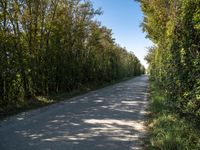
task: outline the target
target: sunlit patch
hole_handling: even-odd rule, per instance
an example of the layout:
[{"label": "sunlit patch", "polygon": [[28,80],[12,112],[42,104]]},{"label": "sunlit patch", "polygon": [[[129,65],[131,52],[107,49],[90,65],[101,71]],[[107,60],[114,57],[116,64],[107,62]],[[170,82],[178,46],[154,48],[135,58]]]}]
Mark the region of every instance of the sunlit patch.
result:
[{"label": "sunlit patch", "polygon": [[59,120],[58,120],[54,120],[50,122],[55,123],[59,122]]},{"label": "sunlit patch", "polygon": [[144,114],[148,114],[148,112],[143,110],[141,110],[140,113],[141,114],[146,115]]},{"label": "sunlit patch", "polygon": [[91,137],[89,135],[85,134],[81,135],[83,136],[79,135],[72,136],[68,135],[59,136],[48,138],[42,139],[41,141],[51,142],[60,141],[69,141],[67,140],[75,141],[79,141],[87,139],[89,137]]},{"label": "sunlit patch", "polygon": [[141,99],[143,97],[136,96],[138,97],[134,97],[137,99]]},{"label": "sunlit patch", "polygon": [[103,126],[110,125],[126,126],[134,128],[136,130],[140,130],[141,132],[144,128],[143,124],[141,122],[135,121],[124,120],[110,119],[88,119],[84,120],[85,123],[94,124],[99,125],[97,124],[101,125],[105,125]]},{"label": "sunlit patch", "polygon": [[95,102],[99,103],[103,102],[103,100],[95,100]]},{"label": "sunlit patch", "polygon": [[24,120],[24,118],[20,117],[18,118],[16,119],[18,120]]},{"label": "sunlit patch", "polygon": [[70,123],[70,125],[77,126],[81,125],[80,124],[74,123]]},{"label": "sunlit patch", "polygon": [[21,134],[25,137],[29,138],[33,140],[37,139],[43,136],[43,134],[39,133],[31,133],[28,131],[25,130],[21,131],[17,131],[14,133]]},{"label": "sunlit patch", "polygon": [[142,136],[140,134],[136,134],[132,135],[133,134],[126,134],[128,135],[121,136],[117,136],[109,137],[113,140],[120,141],[125,141],[123,142],[127,141],[131,141],[129,140],[133,141],[138,140],[139,136],[140,137]]},{"label": "sunlit patch", "polygon": [[138,101],[121,101],[122,104],[133,105],[137,105],[138,103]]},{"label": "sunlit patch", "polygon": [[33,134],[29,135],[29,136],[32,140],[37,139],[43,136],[43,134]]}]

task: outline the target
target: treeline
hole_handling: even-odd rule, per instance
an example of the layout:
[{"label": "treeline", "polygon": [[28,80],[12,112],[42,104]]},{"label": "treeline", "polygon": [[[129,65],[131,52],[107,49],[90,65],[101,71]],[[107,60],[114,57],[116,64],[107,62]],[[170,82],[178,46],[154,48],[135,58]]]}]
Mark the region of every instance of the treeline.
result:
[{"label": "treeline", "polygon": [[195,121],[196,123],[200,122],[200,0],[154,0],[148,1],[144,0],[140,0],[141,5],[144,13],[144,20],[142,25],[144,30],[148,34],[147,37],[151,39],[154,43],[153,47],[149,48],[149,52],[146,58],[150,65],[149,67],[152,80],[156,81],[160,88],[164,89],[167,96],[168,97],[166,103],[182,116],[190,119]]},{"label": "treeline", "polygon": [[127,77],[139,75],[144,72],[144,68],[134,54],[126,51],[126,49],[117,45],[112,37],[112,31],[103,26],[98,22],[93,20],[93,16],[101,14],[101,10],[95,10],[90,1],[72,0],[0,0],[0,107],[1,111],[26,104],[30,98],[36,95],[47,95],[53,93],[69,92],[87,86],[93,85],[98,85]]}]

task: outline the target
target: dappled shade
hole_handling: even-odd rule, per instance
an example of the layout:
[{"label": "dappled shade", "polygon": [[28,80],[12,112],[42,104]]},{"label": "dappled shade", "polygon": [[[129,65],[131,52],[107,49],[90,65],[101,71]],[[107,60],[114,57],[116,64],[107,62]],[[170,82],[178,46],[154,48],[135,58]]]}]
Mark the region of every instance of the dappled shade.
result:
[{"label": "dappled shade", "polygon": [[[27,113],[25,116],[21,115],[14,117],[10,120],[3,122],[0,131],[0,149],[12,149],[14,146],[16,150],[25,147],[28,149],[42,149],[46,150],[61,149],[67,149],[86,150],[90,149],[101,150],[110,149],[108,150],[121,149],[119,150],[128,149],[139,149],[142,143],[142,139],[145,135],[145,130],[144,123],[145,119],[144,114],[146,113],[145,109],[147,105],[147,76],[143,76],[128,81],[104,88],[100,90],[89,93],[85,95],[73,98],[69,101],[63,102],[47,107],[50,107]],[[13,121],[17,124],[12,124]]]}]

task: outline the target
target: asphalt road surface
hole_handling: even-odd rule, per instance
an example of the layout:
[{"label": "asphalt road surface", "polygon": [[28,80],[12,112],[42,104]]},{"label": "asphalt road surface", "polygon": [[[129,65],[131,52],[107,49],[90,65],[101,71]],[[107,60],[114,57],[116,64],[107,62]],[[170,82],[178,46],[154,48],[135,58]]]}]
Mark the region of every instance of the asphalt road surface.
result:
[{"label": "asphalt road surface", "polygon": [[148,77],[144,75],[129,80],[94,91],[88,93],[62,102],[38,109],[20,114],[9,118],[6,120],[0,122],[0,150],[129,150],[142,149],[142,139],[145,135],[145,125],[144,127],[146,108],[148,104],[147,97]]}]

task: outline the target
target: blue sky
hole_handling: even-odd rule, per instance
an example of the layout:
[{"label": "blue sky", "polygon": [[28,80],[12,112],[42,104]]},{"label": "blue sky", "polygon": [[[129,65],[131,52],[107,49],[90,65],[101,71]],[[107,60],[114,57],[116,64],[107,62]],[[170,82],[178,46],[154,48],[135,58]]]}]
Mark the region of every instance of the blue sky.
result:
[{"label": "blue sky", "polygon": [[144,59],[144,57],[147,53],[147,47],[151,46],[152,44],[153,43],[149,40],[145,38],[145,34],[142,31],[141,27],[139,27],[143,19],[143,15],[139,4],[133,0],[91,0],[95,9],[101,7],[103,12],[104,13],[100,16],[96,17],[96,19],[102,23],[102,25],[106,26],[107,27],[113,31],[113,36],[116,40],[116,44],[117,43],[123,47],[125,47],[129,51],[133,51],[138,58],[140,59],[141,63],[147,67],[147,65]]}]

